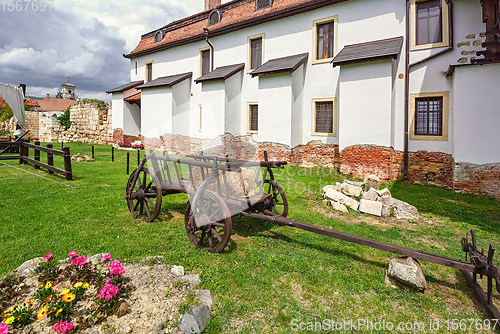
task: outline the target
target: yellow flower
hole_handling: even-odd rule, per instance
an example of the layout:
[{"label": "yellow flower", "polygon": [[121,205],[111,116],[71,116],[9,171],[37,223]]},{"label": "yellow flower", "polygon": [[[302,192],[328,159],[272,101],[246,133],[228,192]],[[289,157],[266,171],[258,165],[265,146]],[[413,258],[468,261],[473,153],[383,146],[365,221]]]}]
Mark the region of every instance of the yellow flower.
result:
[{"label": "yellow flower", "polygon": [[41,319],[45,317],[48,311],[48,308],[46,307],[44,307],[38,312],[37,317],[39,319]]},{"label": "yellow flower", "polygon": [[26,307],[26,311],[28,311],[28,312],[32,309],[28,307],[27,309]]},{"label": "yellow flower", "polygon": [[66,289],[62,291],[60,295],[65,295],[70,292],[70,289]]},{"label": "yellow flower", "polygon": [[7,308],[6,312],[5,310],[4,313],[10,313],[15,309],[16,305],[11,306],[8,310]]},{"label": "yellow flower", "polygon": [[17,315],[17,319],[21,319],[22,316],[20,314],[18,317]]},{"label": "yellow flower", "polygon": [[65,295],[64,295],[63,299],[64,301],[70,303],[68,302],[72,302],[75,298],[75,295],[73,293],[69,293]]},{"label": "yellow flower", "polygon": [[46,304],[49,303],[52,298],[52,295],[51,295],[47,297],[46,297],[44,301],[45,301]]},{"label": "yellow flower", "polygon": [[27,304],[27,305],[31,305],[32,304],[34,300],[32,299],[28,301]]},{"label": "yellow flower", "polygon": [[50,281],[46,283],[45,288],[46,289],[48,289],[52,287],[52,283]]},{"label": "yellow flower", "polygon": [[83,288],[86,289],[90,286],[88,285],[90,284],[86,283],[84,285],[83,283]]},{"label": "yellow flower", "polygon": [[14,322],[15,318],[16,317],[12,316],[8,318],[7,318],[5,322],[5,324],[10,324]]},{"label": "yellow flower", "polygon": [[77,288],[78,288],[84,284],[81,282],[76,282],[78,283],[74,284],[74,287]]},{"label": "yellow flower", "polygon": [[63,311],[63,309],[59,309],[56,313],[55,315],[57,316],[58,315]]}]

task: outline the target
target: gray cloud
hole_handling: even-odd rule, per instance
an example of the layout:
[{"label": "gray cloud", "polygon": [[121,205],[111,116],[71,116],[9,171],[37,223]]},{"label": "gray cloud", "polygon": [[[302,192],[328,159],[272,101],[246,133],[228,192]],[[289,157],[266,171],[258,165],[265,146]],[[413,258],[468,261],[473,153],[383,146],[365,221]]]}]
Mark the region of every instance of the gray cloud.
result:
[{"label": "gray cloud", "polygon": [[[45,96],[44,89],[52,95],[69,76],[72,83],[77,86],[76,93],[81,97],[105,97],[104,92],[109,89],[120,85],[130,80],[129,61],[121,56],[131,51],[130,46],[139,43],[140,35],[187,15],[183,9],[151,1],[145,1],[137,11],[131,11],[135,3],[123,1],[121,6],[112,5],[112,1],[103,2],[88,0],[81,9],[69,7],[70,3],[66,2],[58,8],[56,0],[50,12],[20,11],[7,12],[0,11],[0,82],[15,85],[27,83],[29,95]],[[152,11],[146,5],[156,10]]]}]

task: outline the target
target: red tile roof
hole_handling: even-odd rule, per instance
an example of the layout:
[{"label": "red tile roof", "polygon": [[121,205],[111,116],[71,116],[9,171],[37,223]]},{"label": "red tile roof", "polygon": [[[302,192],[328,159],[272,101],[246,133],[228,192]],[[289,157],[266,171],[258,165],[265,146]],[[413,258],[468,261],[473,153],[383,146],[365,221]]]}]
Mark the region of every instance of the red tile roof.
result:
[{"label": "red tile roof", "polygon": [[255,10],[255,1],[249,0],[236,0],[217,7],[223,14],[221,21],[215,25],[208,26],[208,15],[211,11],[205,11],[183,19],[175,21],[168,25],[160,28],[166,32],[165,36],[161,42],[154,42],[154,32],[143,35],[140,42],[130,54],[123,56],[130,58],[152,53],[180,45],[202,40],[204,39],[203,28],[208,28],[210,31],[210,37],[220,35],[251,26],[312,10],[348,0],[274,0],[272,6],[265,9]]},{"label": "red tile roof", "polygon": [[48,112],[57,111],[63,111],[68,107],[77,103],[77,101],[65,99],[47,97],[42,100],[38,101],[38,105],[40,106],[39,111],[44,111]]}]

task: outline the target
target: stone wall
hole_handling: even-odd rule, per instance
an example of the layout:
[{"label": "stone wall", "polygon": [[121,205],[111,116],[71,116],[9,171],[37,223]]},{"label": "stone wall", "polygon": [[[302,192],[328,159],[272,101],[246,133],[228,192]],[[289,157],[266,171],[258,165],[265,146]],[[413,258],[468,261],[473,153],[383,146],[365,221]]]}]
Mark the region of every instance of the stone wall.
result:
[{"label": "stone wall", "polygon": [[61,132],[59,136],[59,141],[70,141],[86,143],[105,144],[111,144],[113,141],[112,132],[111,107],[109,104],[107,108],[100,108],[98,104],[92,103],[80,103],[80,102],[70,107],[70,115],[71,125],[69,129]]},{"label": "stone wall", "polygon": [[[64,113],[62,112],[39,112],[39,120],[38,127],[39,125],[38,133],[39,131],[39,136],[38,140],[45,142],[58,142],[60,138],[61,133],[64,131],[57,118]],[[31,128],[30,131],[31,134]]]},{"label": "stone wall", "polygon": [[456,162],[454,168],[454,190],[463,190],[470,193],[481,193],[493,196],[500,200],[500,163],[479,165],[470,163]]},{"label": "stone wall", "polygon": [[[344,174],[350,174],[355,177],[362,178],[368,175],[375,175],[384,181],[388,181],[403,178],[404,153],[393,148],[374,145],[354,145],[346,148],[340,152],[337,144],[324,144],[319,141],[312,141],[305,145],[301,145],[291,148],[286,145],[268,142],[255,142],[251,135],[233,136],[227,133],[214,139],[200,139],[179,135],[165,134],[159,138],[143,138],[143,143],[147,149],[154,149],[177,155],[198,154],[202,151],[207,155],[211,155],[256,161],[264,159],[264,151],[268,151],[269,160],[284,160],[294,165],[310,167],[319,166],[334,168]],[[408,153],[408,176],[410,181],[421,184],[431,184],[472,193],[488,194],[500,199],[500,163],[496,164],[478,165],[462,163],[455,163],[452,155],[439,152],[418,151]],[[118,139],[123,140],[123,132],[119,129],[114,131]]]},{"label": "stone wall", "polygon": [[41,113],[35,112],[26,112],[25,115],[25,128],[30,130],[29,134],[26,136],[34,140],[40,140],[39,130],[40,114]]}]

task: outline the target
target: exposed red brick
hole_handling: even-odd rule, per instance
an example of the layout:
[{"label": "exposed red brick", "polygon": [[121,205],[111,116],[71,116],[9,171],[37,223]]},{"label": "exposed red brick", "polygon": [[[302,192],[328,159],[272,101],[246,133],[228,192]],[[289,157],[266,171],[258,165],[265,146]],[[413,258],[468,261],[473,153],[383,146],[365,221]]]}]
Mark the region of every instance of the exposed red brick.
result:
[{"label": "exposed red brick", "polygon": [[221,5],[221,0],[205,0],[204,10],[207,11],[207,10],[211,10]]},{"label": "exposed red brick", "polygon": [[455,164],[454,183],[454,190],[463,190],[466,192],[478,194],[485,194],[493,196],[500,200],[500,164],[490,164],[480,165],[460,162]]},{"label": "exposed red brick", "polygon": [[123,143],[125,142],[123,130],[120,128],[118,128],[113,130],[113,144]]},{"label": "exposed red brick", "polygon": [[409,180],[415,182],[435,184],[452,188],[453,186],[453,173],[454,161],[453,157],[449,154],[438,152],[416,151],[418,152],[409,152],[408,161],[408,176]]},{"label": "exposed red brick", "polygon": [[340,172],[344,174],[350,174],[358,178],[363,178],[368,175],[376,175],[380,180],[389,181],[393,175],[392,166],[393,155],[394,149],[388,147],[373,145],[355,145],[344,148],[340,154]]}]

